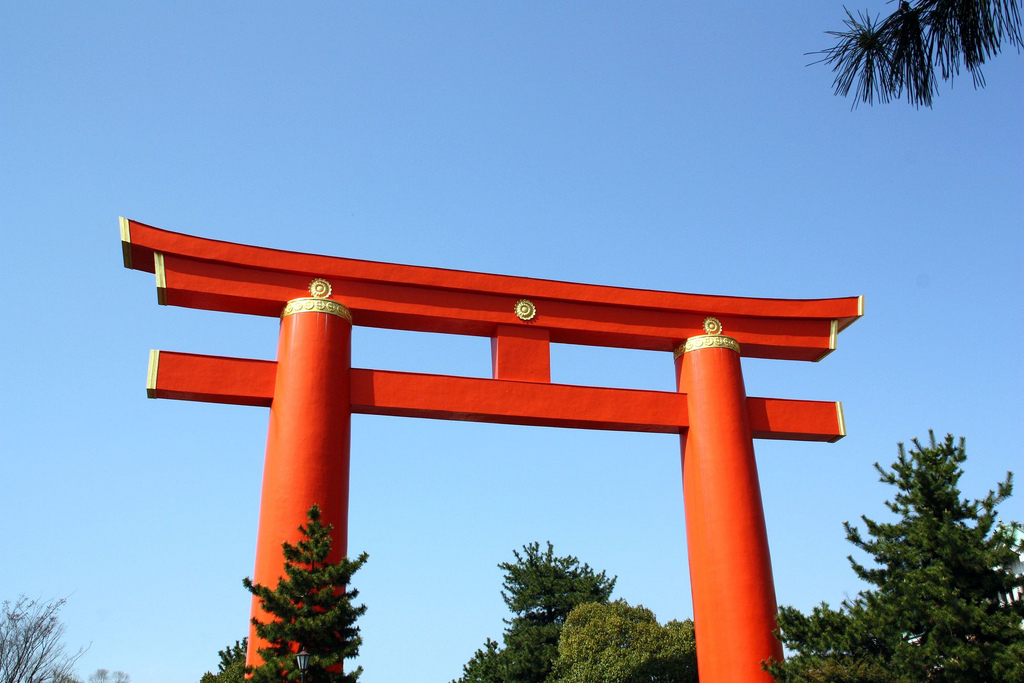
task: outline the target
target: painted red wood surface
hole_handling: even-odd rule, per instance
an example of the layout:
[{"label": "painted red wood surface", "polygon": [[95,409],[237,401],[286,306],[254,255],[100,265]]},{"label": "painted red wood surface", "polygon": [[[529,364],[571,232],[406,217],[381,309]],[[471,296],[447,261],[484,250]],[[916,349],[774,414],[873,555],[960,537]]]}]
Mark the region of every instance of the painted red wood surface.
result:
[{"label": "painted red wood surface", "polygon": [[774,679],[760,668],[763,661],[783,659],[781,642],[774,636],[777,608],[764,515],[739,355],[728,348],[705,348],[686,353],[677,360],[678,388],[689,396],[690,425],[681,438],[682,475],[699,678],[716,683],[771,683]]},{"label": "painted red wood surface", "polygon": [[[313,503],[319,506],[323,523],[333,526],[332,543],[328,561],[337,562],[347,555],[351,405],[335,397],[348,395],[351,370],[351,324],[338,316],[310,312],[285,316],[281,325],[265,456],[253,582],[273,588],[284,574],[283,542],[295,544],[302,540],[298,527],[307,523],[307,512]],[[263,661],[258,651],[269,643],[258,637],[250,621],[247,664],[256,667]],[[259,599],[253,596],[250,615],[266,623],[274,619],[262,609]]]},{"label": "painted red wood surface", "polygon": [[[351,372],[351,404],[353,413],[475,421],[509,424],[664,433],[678,433],[689,425],[686,396],[680,393],[525,382],[353,368]],[[273,398],[276,362],[160,351],[154,385],[149,390],[150,397],[269,407]],[[834,441],[843,434],[836,402],[795,400],[748,397],[746,401],[754,438],[811,441]]]},{"label": "painted red wood surface", "polygon": [[[743,356],[816,361],[834,349],[837,332],[857,319],[863,311],[860,297],[811,300],[792,300],[701,295],[611,287],[364,261],[268,249],[216,241],[166,231],[134,221],[124,221],[123,248],[126,267],[154,273],[156,255],[160,254],[159,299],[169,305],[277,317],[284,303],[303,290],[314,277],[328,278],[334,289],[332,298],[345,304],[353,313],[354,325],[493,337],[501,324],[545,329],[551,342],[669,351],[687,338],[702,333],[702,322],[708,314],[719,318],[730,335],[741,344]],[[528,323],[518,320],[511,311],[520,298],[530,299],[537,307],[538,317]]]}]

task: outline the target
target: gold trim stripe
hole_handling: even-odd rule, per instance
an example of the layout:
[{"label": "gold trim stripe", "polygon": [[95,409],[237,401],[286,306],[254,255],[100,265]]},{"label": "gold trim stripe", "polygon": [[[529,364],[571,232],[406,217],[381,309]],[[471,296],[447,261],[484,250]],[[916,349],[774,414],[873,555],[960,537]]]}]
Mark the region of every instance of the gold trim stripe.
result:
[{"label": "gold trim stripe", "polygon": [[121,240],[124,266],[129,269],[132,268],[130,227],[128,220],[123,217],[119,217],[119,224]]},{"label": "gold trim stripe", "polygon": [[156,393],[160,351],[155,349],[150,349],[146,386],[148,398],[156,398]]},{"label": "gold trim stripe", "polygon": [[836,404],[837,416],[839,431],[839,435],[830,441],[831,444],[846,436],[846,432],[844,414],[842,404],[842,402],[837,401]]},{"label": "gold trim stripe", "polygon": [[294,314],[302,312],[319,312],[334,315],[343,318],[352,324],[352,315],[350,310],[345,306],[338,302],[329,299],[306,297],[290,300],[286,305],[281,314],[282,318]]},{"label": "gold trim stripe", "polygon": [[837,319],[833,319],[831,322],[830,329],[829,348],[813,362],[819,362],[831,353],[837,348],[837,339],[839,331],[839,323]]},{"label": "gold trim stripe", "polygon": [[740,345],[736,340],[730,337],[722,335],[700,335],[689,338],[674,349],[674,358],[678,359],[683,354],[696,350],[706,348],[728,348],[740,354]]},{"label": "gold trim stripe", "polygon": [[164,263],[164,255],[159,252],[154,252],[154,269],[156,282],[158,301],[158,305],[167,305],[166,296],[166,275]]}]

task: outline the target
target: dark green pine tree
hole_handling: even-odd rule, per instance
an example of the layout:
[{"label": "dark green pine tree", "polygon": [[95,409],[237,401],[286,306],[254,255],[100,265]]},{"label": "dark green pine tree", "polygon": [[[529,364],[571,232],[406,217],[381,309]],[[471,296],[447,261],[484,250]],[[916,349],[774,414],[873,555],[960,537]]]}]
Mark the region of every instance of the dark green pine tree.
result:
[{"label": "dark green pine tree", "polygon": [[271,645],[259,650],[265,664],[252,671],[251,682],[260,683],[301,680],[295,661],[295,653],[303,648],[312,655],[306,677],[319,683],[355,683],[362,671],[362,666],[349,673],[342,673],[343,660],[356,657],[362,640],[355,622],[367,610],[365,605],[354,606],[358,591],[347,587],[354,573],[366,562],[368,556],[365,552],[354,561],[344,558],[337,562],[329,562],[332,526],[322,523],[319,507],[314,504],[307,513],[308,524],[298,527],[304,538],[295,545],[284,542],[285,574],[275,589],[253,583],[248,577],[242,581],[245,587],[259,599],[263,609],[275,618],[265,623],[253,618],[256,633]]},{"label": "dark green pine tree", "polygon": [[575,606],[585,603],[607,603],[617,579],[607,577],[604,571],[598,573],[572,556],[558,557],[554,555],[552,543],[548,542],[546,551],[541,551],[538,542],[523,547],[524,552],[514,551],[515,562],[498,564],[505,572],[502,597],[514,616],[507,624],[503,638],[504,647],[489,639],[466,665],[460,683],[541,683],[547,679],[558,656],[558,639],[566,619]]},{"label": "dark green pine tree", "polygon": [[931,433],[928,447],[915,440],[909,452],[900,444],[897,460],[889,470],[876,465],[882,482],[896,488],[893,500],[885,502],[896,521],[882,523],[862,516],[866,533],[846,522],[847,539],[874,560],[870,566],[849,559],[856,574],[872,586],[834,611],[824,604],[806,616],[789,606],[779,611],[780,638],[794,654],[787,662],[770,668],[777,681],[936,682],[1024,681],[1024,602],[1004,599],[1016,587],[1024,585],[1024,578],[1010,569],[1022,549],[1018,540],[1020,524],[999,525],[996,509],[1012,493],[1012,473],[982,500],[962,499],[959,484],[967,454],[963,438],[956,443],[951,435],[938,443]]},{"label": "dark green pine tree", "polygon": [[513,680],[509,673],[509,667],[506,655],[499,643],[487,637],[484,647],[477,650],[472,658],[463,668],[463,677],[451,683],[502,683]]},{"label": "dark green pine tree", "polygon": [[248,637],[235,641],[235,643],[218,652],[220,661],[217,674],[206,672],[200,680],[200,683],[244,683],[246,650]]}]

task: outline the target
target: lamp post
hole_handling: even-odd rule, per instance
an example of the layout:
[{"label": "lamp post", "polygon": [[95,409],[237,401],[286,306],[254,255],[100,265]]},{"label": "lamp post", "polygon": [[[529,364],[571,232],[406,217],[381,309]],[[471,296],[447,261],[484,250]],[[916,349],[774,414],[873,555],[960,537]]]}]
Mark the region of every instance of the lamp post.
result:
[{"label": "lamp post", "polygon": [[310,653],[303,648],[296,656],[297,667],[300,673],[300,683],[304,683],[305,679],[305,674],[308,667],[310,657]]}]

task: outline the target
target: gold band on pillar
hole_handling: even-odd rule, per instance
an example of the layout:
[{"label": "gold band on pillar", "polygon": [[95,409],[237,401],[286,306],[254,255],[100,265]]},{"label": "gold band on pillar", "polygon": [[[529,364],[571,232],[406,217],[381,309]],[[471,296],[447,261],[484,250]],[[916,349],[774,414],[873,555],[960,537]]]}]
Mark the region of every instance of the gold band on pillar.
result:
[{"label": "gold band on pillar", "polygon": [[302,297],[288,301],[281,314],[282,318],[294,314],[304,312],[318,312],[338,316],[352,323],[352,315],[350,310],[341,303],[328,299],[332,291],[331,285],[326,279],[318,278],[312,281],[309,287],[311,297]]},{"label": "gold band on pillar", "polygon": [[348,308],[341,304],[332,300],[312,298],[298,298],[289,301],[283,310],[281,316],[282,317],[302,312],[319,312],[334,315],[346,319],[350,324],[352,321],[352,315]]},{"label": "gold band on pillar", "polygon": [[719,320],[713,317],[707,317],[703,324],[705,335],[700,335],[689,338],[674,349],[674,358],[677,359],[685,353],[704,348],[728,348],[740,354],[740,345],[735,339],[721,334],[722,326]]}]

